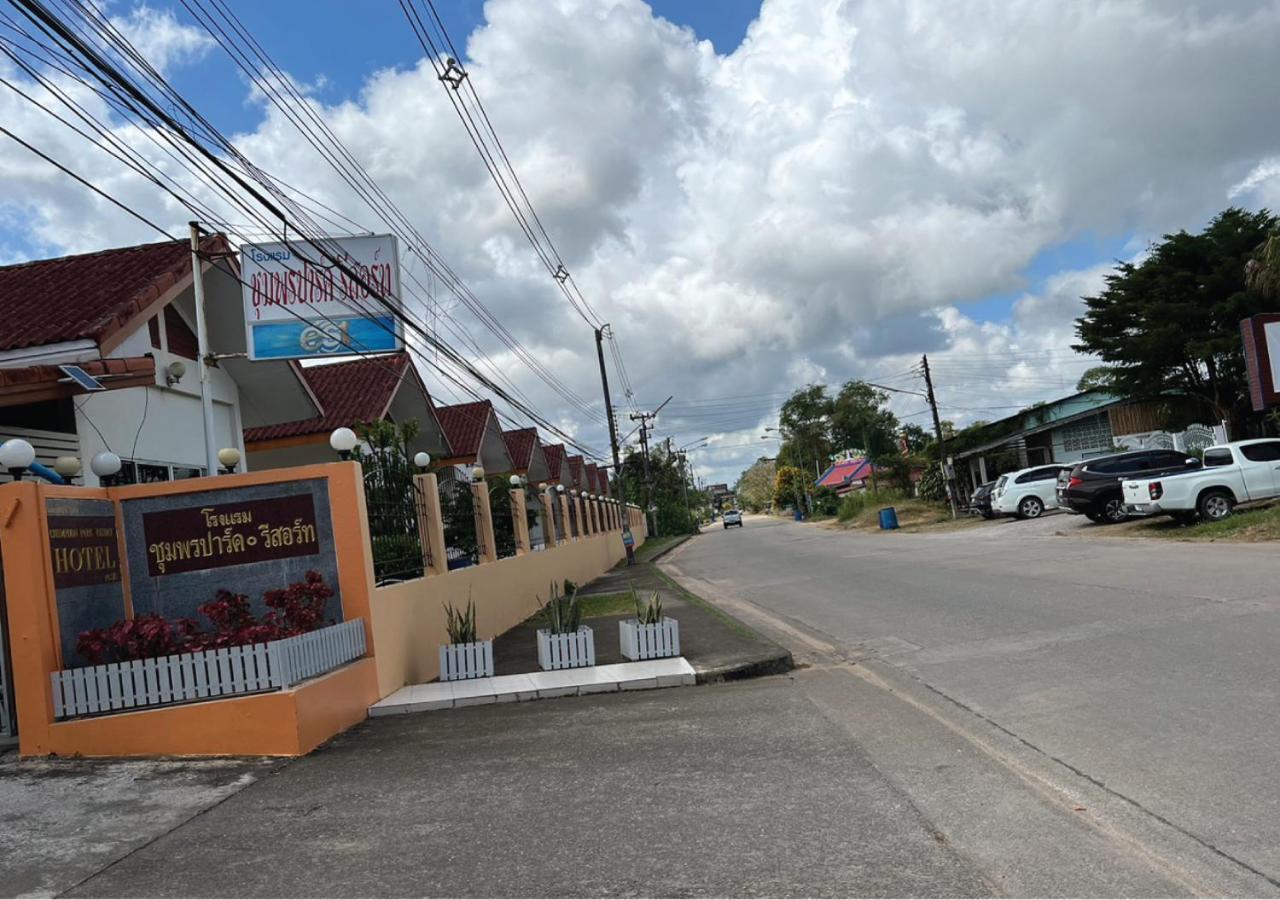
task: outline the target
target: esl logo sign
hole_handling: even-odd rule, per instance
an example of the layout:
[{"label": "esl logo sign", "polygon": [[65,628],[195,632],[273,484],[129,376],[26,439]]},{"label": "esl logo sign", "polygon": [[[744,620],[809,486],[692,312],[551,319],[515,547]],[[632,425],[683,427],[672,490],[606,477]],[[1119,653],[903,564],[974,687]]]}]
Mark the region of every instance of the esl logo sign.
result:
[{"label": "esl logo sign", "polygon": [[396,237],[383,235],[300,240],[286,244],[245,245],[241,251],[242,289],[249,359],[287,359],[393,351],[403,348],[401,325],[388,304],[399,310],[400,286]]}]

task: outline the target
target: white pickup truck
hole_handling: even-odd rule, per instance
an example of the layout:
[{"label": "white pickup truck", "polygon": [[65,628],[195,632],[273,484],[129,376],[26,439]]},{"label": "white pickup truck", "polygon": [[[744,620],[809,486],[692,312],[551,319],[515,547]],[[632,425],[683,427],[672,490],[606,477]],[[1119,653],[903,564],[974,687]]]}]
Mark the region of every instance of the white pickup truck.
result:
[{"label": "white pickup truck", "polygon": [[1198,517],[1206,521],[1218,521],[1231,515],[1238,504],[1280,497],[1280,439],[1254,439],[1210,447],[1203,452],[1203,466],[1182,473],[1122,482],[1126,510],[1135,515],[1170,515],[1178,521],[1191,522]]}]

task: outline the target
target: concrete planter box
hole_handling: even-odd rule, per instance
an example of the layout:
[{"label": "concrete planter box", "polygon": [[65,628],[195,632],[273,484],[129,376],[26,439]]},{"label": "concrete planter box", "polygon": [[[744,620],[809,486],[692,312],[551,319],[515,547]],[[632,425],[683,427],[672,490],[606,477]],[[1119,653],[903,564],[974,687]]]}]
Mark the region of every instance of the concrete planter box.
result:
[{"label": "concrete planter box", "polygon": [[622,654],[628,659],[635,661],[680,656],[679,626],[677,620],[664,616],[660,622],[652,624],[640,624],[638,620],[625,620],[619,622],[619,635]]},{"label": "concrete planter box", "polygon": [[440,647],[440,681],[451,681],[494,676],[492,640],[483,640],[476,642],[452,645],[444,645]]},{"label": "concrete planter box", "polygon": [[542,670],[552,670],[591,666],[595,666],[594,634],[589,626],[581,626],[576,632],[565,634],[554,634],[544,628],[537,631],[538,656]]}]

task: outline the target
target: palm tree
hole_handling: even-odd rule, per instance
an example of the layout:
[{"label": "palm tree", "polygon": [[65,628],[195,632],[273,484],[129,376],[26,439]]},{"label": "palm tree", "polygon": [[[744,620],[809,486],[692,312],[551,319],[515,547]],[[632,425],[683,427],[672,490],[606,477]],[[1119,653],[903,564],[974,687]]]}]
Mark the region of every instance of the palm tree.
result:
[{"label": "palm tree", "polygon": [[1256,250],[1245,266],[1245,281],[1248,288],[1269,299],[1280,299],[1280,229],[1273,232]]}]

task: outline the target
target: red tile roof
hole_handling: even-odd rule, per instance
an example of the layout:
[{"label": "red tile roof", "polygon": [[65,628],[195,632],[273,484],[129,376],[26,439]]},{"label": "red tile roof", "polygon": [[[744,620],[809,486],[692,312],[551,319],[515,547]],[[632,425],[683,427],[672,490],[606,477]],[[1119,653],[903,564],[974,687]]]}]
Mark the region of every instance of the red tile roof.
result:
[{"label": "red tile roof", "polygon": [[349,427],[383,418],[400,384],[407,378],[417,380],[408,353],[402,351],[392,354],[366,357],[352,361],[301,368],[302,376],[313,392],[322,412],[321,416],[305,420],[244,429],[245,442],[250,442],[327,433],[339,427]]},{"label": "red tile roof", "polygon": [[551,481],[560,481],[562,468],[566,455],[566,447],[562,444],[557,444],[553,445],[544,445],[544,452],[550,471]]},{"label": "red tile roof", "polygon": [[[101,343],[190,273],[190,245],[184,240],[115,249],[0,267],[0,351],[85,339]],[[204,249],[211,251],[228,249],[224,238],[218,234],[204,239]]]},{"label": "red tile roof", "polygon": [[534,449],[538,441],[536,427],[503,431],[503,437],[510,455],[515,466],[520,469],[526,469],[531,465]]},{"label": "red tile roof", "polygon": [[854,459],[842,460],[832,465],[817,481],[818,485],[836,488],[847,486],[853,480],[864,480],[870,478],[873,466],[864,458],[856,458]]},{"label": "red tile roof", "polygon": [[491,402],[486,400],[436,408],[437,417],[455,457],[464,457],[470,459],[478,457],[484,432],[489,419],[494,413]]},{"label": "red tile roof", "polygon": [[[35,365],[23,367],[0,368],[0,407],[86,393],[83,389],[70,381],[57,365]],[[86,373],[101,380],[103,387],[108,390],[151,384],[155,381],[155,359],[151,356],[112,358],[87,361],[77,364]]]},{"label": "red tile roof", "polygon": [[570,472],[575,486],[581,489],[585,489],[586,487],[583,477],[584,456],[579,455],[567,456],[567,461],[570,467]]}]

